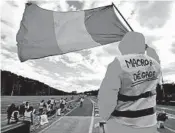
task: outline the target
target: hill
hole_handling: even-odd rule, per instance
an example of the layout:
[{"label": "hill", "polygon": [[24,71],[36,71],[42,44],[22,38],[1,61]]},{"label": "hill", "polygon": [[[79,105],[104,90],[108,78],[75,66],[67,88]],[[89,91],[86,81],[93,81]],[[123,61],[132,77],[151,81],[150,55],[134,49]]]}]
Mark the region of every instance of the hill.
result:
[{"label": "hill", "polygon": [[39,95],[69,95],[73,93],[70,93],[55,89],[56,88],[50,87],[50,86],[35,80],[23,77],[15,74],[8,71],[2,71],[1,69],[1,93],[2,97],[4,95],[22,96],[21,95],[25,96],[34,95],[32,96]]}]

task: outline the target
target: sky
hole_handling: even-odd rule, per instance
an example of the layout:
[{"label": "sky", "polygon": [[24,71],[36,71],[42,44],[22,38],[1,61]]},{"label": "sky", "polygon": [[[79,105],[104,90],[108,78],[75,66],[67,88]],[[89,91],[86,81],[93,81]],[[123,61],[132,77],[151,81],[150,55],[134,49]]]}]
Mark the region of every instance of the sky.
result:
[{"label": "sky", "polygon": [[[21,0],[9,1],[1,0],[0,4],[1,24],[1,56],[0,54],[1,65],[0,63],[1,70],[6,70],[16,74],[43,82],[57,89],[66,91],[70,92],[75,90],[79,92],[98,89],[105,75],[106,69],[109,63],[120,53],[118,49],[118,43],[114,43],[103,46],[98,47],[70,53],[62,55],[52,56],[40,59],[30,60],[24,62],[20,62],[17,53],[16,38],[16,34],[19,28],[22,17],[24,11],[25,5],[26,0]],[[57,1],[43,0],[41,1],[32,1],[32,2],[45,9],[57,11],[75,11],[94,8],[111,4],[113,2],[118,8],[134,30],[135,31],[144,34],[147,44],[152,47],[156,50],[160,58],[163,75],[164,82],[170,83],[175,82],[175,25],[175,1],[137,1],[93,0],[85,0],[73,1],[63,0]]]}]

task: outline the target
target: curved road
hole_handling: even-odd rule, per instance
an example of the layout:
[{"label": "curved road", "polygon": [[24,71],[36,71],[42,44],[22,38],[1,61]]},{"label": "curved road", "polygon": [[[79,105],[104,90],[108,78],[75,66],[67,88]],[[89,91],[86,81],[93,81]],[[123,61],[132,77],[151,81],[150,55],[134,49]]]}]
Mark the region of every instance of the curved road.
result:
[{"label": "curved road", "polygon": [[84,101],[83,106],[84,107],[78,107],[72,111],[72,112],[65,116],[61,119],[57,121],[47,129],[43,131],[39,132],[40,133],[89,133],[90,129],[90,126],[92,122],[93,104],[87,97]]},{"label": "curved road", "polygon": [[[76,108],[67,115],[57,120],[50,127],[39,132],[40,133],[99,133],[98,128],[94,128],[94,125],[101,120],[100,119],[99,117],[94,117],[94,115],[98,114],[98,110],[96,106],[96,99],[91,98],[95,101],[89,100],[91,99],[86,98],[84,102],[84,104],[82,108],[78,107]],[[159,130],[157,130],[161,133],[175,133],[175,129],[174,124],[175,126],[175,120],[173,119],[169,119],[165,125],[170,128],[169,129],[167,128]]]}]

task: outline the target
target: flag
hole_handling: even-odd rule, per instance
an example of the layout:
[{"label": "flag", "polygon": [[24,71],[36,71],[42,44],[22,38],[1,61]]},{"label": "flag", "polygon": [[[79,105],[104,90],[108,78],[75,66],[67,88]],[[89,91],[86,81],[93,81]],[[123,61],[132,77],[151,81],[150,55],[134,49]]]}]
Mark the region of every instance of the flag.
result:
[{"label": "flag", "polygon": [[31,59],[37,59],[49,56],[55,55],[59,55],[75,51],[91,48],[111,43],[120,41],[124,35],[128,32],[127,28],[123,25],[115,13],[113,5],[110,5],[96,8],[87,10],[78,11],[60,12],[43,9],[38,6],[34,4],[28,5],[26,4],[25,10],[20,24],[20,28],[18,32],[16,37],[18,50],[18,54],[19,58],[22,62]]}]

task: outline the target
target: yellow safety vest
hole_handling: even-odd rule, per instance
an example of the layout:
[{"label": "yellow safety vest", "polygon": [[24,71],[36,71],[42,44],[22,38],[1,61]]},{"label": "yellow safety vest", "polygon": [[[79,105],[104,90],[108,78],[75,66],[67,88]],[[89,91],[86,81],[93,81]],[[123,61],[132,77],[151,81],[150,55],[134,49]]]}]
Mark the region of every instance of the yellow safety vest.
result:
[{"label": "yellow safety vest", "polygon": [[39,107],[41,110],[43,108],[44,104],[44,102],[40,102]]},{"label": "yellow safety vest", "polygon": [[16,110],[12,112],[11,116],[11,120],[15,120],[14,114],[17,113],[17,119],[19,116],[19,111]]},{"label": "yellow safety vest", "polygon": [[31,119],[33,111],[28,111],[30,112],[25,111],[24,116],[24,120],[26,121],[30,121],[31,123]]},{"label": "yellow safety vest", "polygon": [[146,55],[142,54],[128,54],[130,55],[126,55],[117,57],[120,63],[122,71],[119,76],[121,81],[121,87],[119,90],[117,104],[115,110],[111,115],[116,116],[117,123],[118,122],[126,125],[130,125],[134,127],[149,127],[154,125],[157,123],[155,110],[156,104],[156,87],[161,75],[160,65],[157,61],[150,57]]}]

